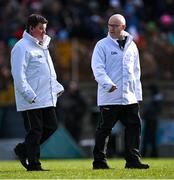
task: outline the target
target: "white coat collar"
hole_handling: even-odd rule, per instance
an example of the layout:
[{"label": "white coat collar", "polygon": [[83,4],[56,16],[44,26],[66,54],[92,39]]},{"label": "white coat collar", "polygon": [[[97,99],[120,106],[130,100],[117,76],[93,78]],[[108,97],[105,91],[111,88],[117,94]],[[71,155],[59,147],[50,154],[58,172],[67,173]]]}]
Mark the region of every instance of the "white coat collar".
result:
[{"label": "white coat collar", "polygon": [[[123,31],[123,35],[128,37],[128,39],[132,41],[133,40],[133,36],[128,33],[129,32]],[[109,32],[108,31],[108,36],[106,36],[112,40],[112,41],[117,42],[118,39],[115,39],[110,36]]]},{"label": "white coat collar", "polygon": [[40,47],[44,49],[48,49],[49,44],[51,39],[48,35],[44,35],[43,44],[44,45],[40,45],[39,43],[39,40],[35,38],[28,33],[27,34],[26,29],[23,34],[23,38],[27,39],[28,40],[33,41],[35,43]]},{"label": "white coat collar", "polygon": [[[129,45],[133,40],[133,36],[128,33],[128,32],[125,31],[123,32],[124,36],[127,36],[127,42],[125,46],[125,47]],[[110,36],[109,31],[108,34],[107,38],[108,38],[112,41],[118,45],[118,44],[117,40],[119,39],[115,39]]]}]

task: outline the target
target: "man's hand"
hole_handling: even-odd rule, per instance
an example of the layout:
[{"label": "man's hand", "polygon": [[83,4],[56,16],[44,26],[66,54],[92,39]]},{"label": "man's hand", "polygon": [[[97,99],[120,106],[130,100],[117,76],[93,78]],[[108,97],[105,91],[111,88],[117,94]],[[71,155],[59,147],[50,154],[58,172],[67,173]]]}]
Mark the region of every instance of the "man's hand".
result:
[{"label": "man's hand", "polygon": [[108,90],[109,93],[112,92],[117,89],[117,87],[113,85],[109,91]]}]

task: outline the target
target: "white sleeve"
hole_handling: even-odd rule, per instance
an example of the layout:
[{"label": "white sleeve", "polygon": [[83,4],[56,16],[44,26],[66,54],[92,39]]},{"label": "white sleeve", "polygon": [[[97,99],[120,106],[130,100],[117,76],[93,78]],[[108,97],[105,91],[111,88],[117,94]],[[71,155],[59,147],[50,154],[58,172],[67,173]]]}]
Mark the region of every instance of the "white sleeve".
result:
[{"label": "white sleeve", "polygon": [[94,49],[92,56],[92,60],[91,65],[95,79],[98,83],[101,86],[107,91],[109,91],[114,84],[115,87],[115,85],[107,74],[105,69],[106,53],[105,55],[104,51],[101,46],[100,47],[98,43],[97,43]]},{"label": "white sleeve", "polygon": [[11,70],[14,81],[14,84],[16,89],[24,98],[25,99],[30,103],[32,103],[33,99],[35,99],[36,95],[35,93],[29,84],[28,84],[26,76],[26,72],[27,66],[28,56],[29,56],[25,50],[24,47],[18,46],[14,48],[11,53]]},{"label": "white sleeve", "polygon": [[135,89],[137,101],[142,101],[142,87],[140,79],[141,73],[140,62],[139,57],[139,53],[137,47],[135,47],[135,52],[136,50],[135,54],[136,52],[135,59],[134,67],[135,79],[135,84],[136,82],[135,86]]}]

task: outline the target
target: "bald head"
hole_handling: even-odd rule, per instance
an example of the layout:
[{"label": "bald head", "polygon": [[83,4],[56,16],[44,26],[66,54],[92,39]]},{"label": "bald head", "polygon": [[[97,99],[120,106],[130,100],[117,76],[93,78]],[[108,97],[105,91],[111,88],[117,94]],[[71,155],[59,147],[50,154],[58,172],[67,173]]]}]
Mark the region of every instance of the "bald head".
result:
[{"label": "bald head", "polygon": [[126,21],[124,17],[125,16],[123,16],[120,14],[116,14],[112,15],[109,19],[108,23],[110,24],[115,23],[119,23],[121,25],[126,25]]},{"label": "bald head", "polygon": [[124,31],[126,27],[126,23],[125,19],[122,15],[118,14],[116,14],[112,15],[109,19],[108,24],[108,30],[111,37],[115,39],[115,38],[122,39],[123,37]]}]

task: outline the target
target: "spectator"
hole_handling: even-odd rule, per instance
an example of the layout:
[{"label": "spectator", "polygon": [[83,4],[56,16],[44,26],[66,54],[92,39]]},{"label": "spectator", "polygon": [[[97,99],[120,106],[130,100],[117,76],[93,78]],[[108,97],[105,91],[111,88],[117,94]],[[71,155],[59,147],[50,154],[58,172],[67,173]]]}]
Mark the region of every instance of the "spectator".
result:
[{"label": "spectator", "polygon": [[62,121],[66,128],[70,133],[76,142],[78,143],[80,139],[82,130],[83,128],[83,118],[86,111],[86,103],[83,97],[80,93],[77,82],[73,81],[70,81],[68,85],[68,87],[64,94],[60,99],[57,106],[59,118]]},{"label": "spectator", "polygon": [[144,156],[148,156],[147,152],[149,148],[150,149],[149,153],[150,157],[158,157],[157,140],[157,134],[159,117],[162,111],[163,100],[163,96],[161,92],[160,91],[158,86],[154,84],[152,84],[149,86],[150,94],[150,99],[145,105],[143,111],[144,129],[143,141],[142,148],[142,155]]}]

